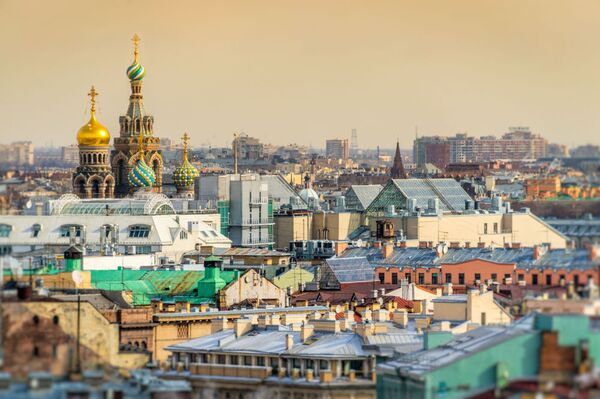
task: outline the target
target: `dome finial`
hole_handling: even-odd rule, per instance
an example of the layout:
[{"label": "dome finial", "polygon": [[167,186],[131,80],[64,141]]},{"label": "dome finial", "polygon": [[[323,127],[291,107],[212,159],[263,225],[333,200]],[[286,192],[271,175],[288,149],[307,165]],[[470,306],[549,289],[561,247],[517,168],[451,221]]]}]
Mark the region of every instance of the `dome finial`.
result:
[{"label": "dome finial", "polygon": [[91,99],[91,111],[92,115],[94,115],[96,110],[96,101],[95,99],[98,94],[99,94],[96,90],[94,85],[92,85],[89,93],[88,94],[88,95]]},{"label": "dome finial", "polygon": [[141,41],[140,37],[136,33],[131,39],[134,45],[134,62],[136,62],[138,61],[139,51],[139,42]]},{"label": "dome finial", "polygon": [[186,131],[182,137],[183,147],[183,160],[184,162],[188,161],[188,148],[189,136]]}]

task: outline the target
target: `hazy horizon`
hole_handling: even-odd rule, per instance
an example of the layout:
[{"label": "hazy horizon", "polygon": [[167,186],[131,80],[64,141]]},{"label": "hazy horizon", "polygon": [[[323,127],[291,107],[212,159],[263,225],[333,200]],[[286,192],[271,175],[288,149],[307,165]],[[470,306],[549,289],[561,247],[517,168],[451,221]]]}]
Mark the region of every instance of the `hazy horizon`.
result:
[{"label": "hazy horizon", "polygon": [[600,2],[456,0],[451,2],[429,1],[221,1],[38,1],[0,0],[0,39],[5,57],[0,66],[0,143],[30,139],[37,144],[74,145],[77,129],[88,120],[88,90],[93,83],[99,92],[98,117],[115,138],[118,134],[118,117],[126,111],[130,87],[124,71],[132,60],[131,35],[141,35],[140,61],[147,71],[143,89],[147,111],[155,117],[155,135],[177,140],[188,131],[193,146],[223,146],[231,141],[233,132],[242,131],[267,143],[280,144],[295,143],[323,148],[326,138],[348,138],[356,127],[360,148],[392,148],[398,138],[402,148],[410,148],[418,125],[419,135],[452,135],[461,131],[473,136],[505,134],[509,126],[527,126],[551,141],[571,146],[599,142],[600,117],[596,111],[600,104],[600,53],[596,38],[600,36]]}]

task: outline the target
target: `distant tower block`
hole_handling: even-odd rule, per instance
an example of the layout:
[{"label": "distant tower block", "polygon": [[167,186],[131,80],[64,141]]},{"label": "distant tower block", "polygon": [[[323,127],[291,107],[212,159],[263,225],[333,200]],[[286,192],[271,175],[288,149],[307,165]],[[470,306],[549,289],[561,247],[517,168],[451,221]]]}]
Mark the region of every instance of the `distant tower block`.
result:
[{"label": "distant tower block", "polygon": [[356,154],[356,153],[358,149],[358,138],[357,129],[353,128],[355,129],[352,129],[351,142],[350,147],[351,145],[351,150],[352,154]]}]

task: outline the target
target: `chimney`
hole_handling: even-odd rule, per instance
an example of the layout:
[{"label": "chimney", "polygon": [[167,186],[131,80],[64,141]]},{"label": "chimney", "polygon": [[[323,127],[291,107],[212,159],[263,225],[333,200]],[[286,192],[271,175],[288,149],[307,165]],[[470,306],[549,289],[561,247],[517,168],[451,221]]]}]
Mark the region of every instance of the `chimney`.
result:
[{"label": "chimney", "polygon": [[538,260],[541,256],[541,253],[539,245],[534,245],[533,250],[533,258],[534,260]]},{"label": "chimney", "polygon": [[224,317],[217,317],[219,318],[215,318],[212,322],[214,332],[218,332],[223,331],[227,329],[227,319]]},{"label": "chimney", "polygon": [[460,247],[460,243],[458,242],[450,242],[450,248],[458,248]]},{"label": "chimney", "polygon": [[289,351],[291,350],[294,344],[293,335],[291,334],[286,334],[286,350]]},{"label": "chimney", "polygon": [[383,247],[383,255],[384,259],[388,259],[393,253],[394,249],[393,245],[389,244],[386,243]]},{"label": "chimney", "polygon": [[504,244],[504,248],[506,249],[510,249],[511,246],[510,243],[506,242]]},{"label": "chimney", "polygon": [[485,284],[481,284],[479,288],[480,294],[483,294],[487,292],[487,285]]},{"label": "chimney", "polygon": [[400,248],[406,248],[407,246],[407,245],[406,241],[401,241],[400,244]]},{"label": "chimney", "polygon": [[427,248],[428,244],[426,241],[419,241],[419,248]]},{"label": "chimney", "polygon": [[382,244],[381,241],[374,241],[372,244],[373,248],[381,248],[382,245],[380,244]]},{"label": "chimney", "polygon": [[589,260],[592,261],[596,260],[596,259],[598,256],[598,248],[594,245],[590,245],[588,249],[589,256]]},{"label": "chimney", "polygon": [[302,342],[304,342],[313,334],[314,330],[314,326],[310,324],[304,324],[304,322],[301,326],[300,333],[300,337]]},{"label": "chimney", "polygon": [[252,329],[252,322],[249,318],[245,317],[243,317],[235,320],[234,325],[234,332],[236,337],[238,338],[248,332]]},{"label": "chimney", "polygon": [[378,290],[374,289],[376,290],[372,290],[372,298],[377,298],[378,296]]},{"label": "chimney", "polygon": [[340,256],[347,248],[348,247],[348,243],[347,242],[343,242],[337,241],[335,244],[335,252],[336,256]]},{"label": "chimney", "polygon": [[453,287],[452,283],[448,283],[444,285],[444,295],[453,295]]},{"label": "chimney", "polygon": [[477,247],[480,248],[485,248],[485,242],[478,242],[478,243]]},{"label": "chimney", "polygon": [[471,247],[471,243],[469,242],[465,242],[464,244],[464,248],[469,248]]},{"label": "chimney", "polygon": [[406,328],[408,324],[408,314],[406,310],[402,309],[403,310],[396,310],[393,314],[393,323],[399,325],[400,328]]},{"label": "chimney", "polygon": [[313,369],[306,369],[305,374],[305,380],[309,382],[313,380],[314,376],[314,374]]},{"label": "chimney", "polygon": [[515,249],[520,249],[521,247],[521,243],[517,242],[513,242],[512,244],[512,248]]}]

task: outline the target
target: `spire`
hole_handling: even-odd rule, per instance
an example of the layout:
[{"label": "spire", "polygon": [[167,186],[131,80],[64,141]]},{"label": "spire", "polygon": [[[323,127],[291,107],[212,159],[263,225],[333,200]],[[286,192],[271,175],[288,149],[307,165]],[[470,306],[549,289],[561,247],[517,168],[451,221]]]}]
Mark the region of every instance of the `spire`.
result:
[{"label": "spire", "polygon": [[393,165],[390,172],[392,179],[403,179],[408,178],[404,169],[402,158],[400,151],[399,142],[397,141],[396,151],[395,153]]}]

